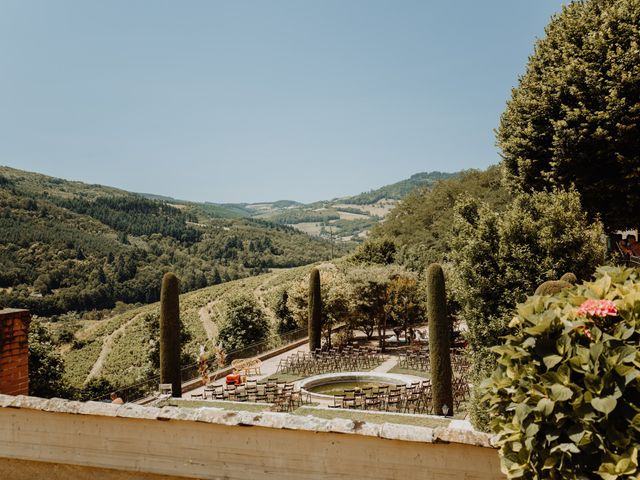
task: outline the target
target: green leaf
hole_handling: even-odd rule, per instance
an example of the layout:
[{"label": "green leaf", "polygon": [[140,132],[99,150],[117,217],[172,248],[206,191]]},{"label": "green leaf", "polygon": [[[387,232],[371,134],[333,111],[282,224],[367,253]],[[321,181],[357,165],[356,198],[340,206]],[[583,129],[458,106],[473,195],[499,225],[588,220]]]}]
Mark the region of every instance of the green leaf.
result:
[{"label": "green leaf", "polygon": [[603,387],[603,380],[601,376],[589,373],[584,375],[584,380],[586,388],[590,391],[596,394],[600,393]]},{"label": "green leaf", "polygon": [[574,453],[580,453],[580,449],[573,443],[560,443],[552,448],[549,453],[554,453],[557,451],[567,452]]},{"label": "green leaf", "polygon": [[603,298],[609,289],[611,285],[611,277],[608,275],[604,275],[595,282],[591,284],[591,288],[593,292],[595,292],[598,297]]},{"label": "green leaf", "polygon": [[569,388],[562,385],[553,385],[551,388],[551,392],[550,397],[555,401],[565,401],[569,399],[573,396],[573,391]]},{"label": "green leaf", "polygon": [[527,437],[531,437],[535,436],[538,432],[540,428],[539,424],[537,423],[532,423],[525,429],[525,434]]},{"label": "green leaf", "polygon": [[598,342],[599,343],[595,343],[591,344],[590,349],[590,356],[592,361],[594,362],[599,358],[602,353],[604,345],[603,344]]},{"label": "green leaf", "polygon": [[516,406],[515,411],[515,419],[521,424],[522,424],[531,411],[534,409],[525,403],[521,403]]},{"label": "green leaf", "polygon": [[579,428],[580,427],[577,427],[571,431],[573,432],[569,434],[569,438],[573,443],[578,444],[579,444],[582,439],[585,435],[585,431],[584,430]]},{"label": "green leaf", "polygon": [[545,416],[549,416],[552,412],[555,405],[554,401],[551,400],[547,398],[541,398],[538,403],[535,410],[541,412]]},{"label": "green leaf", "polygon": [[631,426],[635,429],[639,431],[640,431],[640,413],[639,413],[635,415],[630,423]]},{"label": "green leaf", "polygon": [[549,455],[544,458],[543,470],[554,469],[556,468],[558,462],[558,458],[554,456]]},{"label": "green leaf", "polygon": [[543,361],[547,369],[551,369],[561,361],[562,361],[562,357],[558,355],[548,355],[543,358]]},{"label": "green leaf", "polygon": [[620,363],[627,363],[631,362],[635,359],[638,354],[638,352],[636,348],[629,346],[625,346],[615,350],[620,356]]},{"label": "green leaf", "polygon": [[615,397],[611,395],[612,396],[592,398],[591,404],[594,409],[603,413],[607,415],[613,411],[616,407],[617,401]]}]

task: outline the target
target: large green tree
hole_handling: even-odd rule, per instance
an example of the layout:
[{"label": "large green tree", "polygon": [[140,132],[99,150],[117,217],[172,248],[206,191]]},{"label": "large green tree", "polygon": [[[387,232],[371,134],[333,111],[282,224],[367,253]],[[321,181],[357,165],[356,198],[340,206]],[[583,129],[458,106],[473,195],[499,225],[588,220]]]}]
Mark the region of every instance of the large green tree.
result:
[{"label": "large green tree", "polygon": [[254,297],[244,293],[240,293],[227,300],[223,319],[220,324],[219,328],[218,339],[222,344],[223,348],[228,352],[244,348],[252,344],[265,340],[269,336],[270,324],[265,314]]},{"label": "large green tree", "polygon": [[600,216],[608,230],[637,225],[640,214],[640,34],[640,2],[636,0],[589,0],[571,2],[546,26],[546,36],[538,41],[527,67],[502,116],[497,133],[498,144],[502,152],[507,177],[514,188],[531,191],[574,186],[581,195],[583,206],[593,218]]},{"label": "large green tree", "polygon": [[[320,274],[320,296],[322,300],[321,321],[324,340],[330,345],[333,326],[350,320],[352,307],[351,302],[352,293],[342,268],[338,268],[334,264],[324,263],[317,267]],[[309,291],[307,279],[296,282],[289,292],[287,308],[298,325],[303,326],[307,324],[308,318],[308,305]]]},{"label": "large green tree", "polygon": [[29,394],[35,396],[50,398],[55,396],[60,397],[68,397],[70,393],[69,385],[64,380],[64,361],[60,354],[56,352],[49,332],[47,328],[37,320],[33,320],[29,329]]},{"label": "large green tree", "polygon": [[[589,223],[583,210],[577,192],[540,192],[533,194],[520,194],[506,211],[496,213],[479,201],[468,198],[457,203],[454,219],[454,237],[450,254],[449,283],[460,306],[460,315],[468,327],[467,337],[471,349],[474,382],[478,382],[487,377],[495,366],[495,357],[488,349],[500,343],[503,336],[510,332],[508,326],[517,303],[534,294],[537,286],[544,281],[558,278],[565,272],[573,272],[581,279],[587,279],[604,258],[604,246],[600,239],[603,231],[601,223]],[[477,401],[472,404],[472,417],[478,426],[483,426],[487,408]]]}]

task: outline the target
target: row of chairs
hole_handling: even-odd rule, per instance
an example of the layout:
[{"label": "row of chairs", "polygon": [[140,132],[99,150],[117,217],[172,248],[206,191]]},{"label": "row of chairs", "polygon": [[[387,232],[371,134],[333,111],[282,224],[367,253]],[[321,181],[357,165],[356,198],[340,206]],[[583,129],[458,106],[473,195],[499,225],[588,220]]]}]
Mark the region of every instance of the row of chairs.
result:
[{"label": "row of chairs", "polygon": [[426,351],[411,351],[404,353],[400,353],[398,359],[398,366],[403,368],[424,371],[428,371],[430,368],[429,354],[427,349]]},{"label": "row of chairs", "polygon": [[318,349],[312,353],[298,352],[280,360],[276,373],[284,373],[302,375],[312,375],[331,372],[359,370],[370,370],[382,362],[383,358],[378,349],[373,348],[349,346],[342,350],[332,349],[328,351],[322,351]]},{"label": "row of chairs", "polygon": [[[430,357],[428,349],[422,349],[417,351],[410,351],[399,354],[398,366],[409,369],[424,371],[430,371]],[[454,352],[451,357],[452,370],[456,376],[467,376],[470,366],[470,364],[468,356],[461,352]]]},{"label": "row of chairs", "polygon": [[[431,384],[429,380],[415,382],[408,385],[370,387],[361,389],[345,390],[343,395],[334,395],[334,404],[329,408],[341,408],[406,413],[425,413],[430,414],[434,413],[433,409]],[[457,410],[460,406],[469,396],[469,384],[462,379],[453,379],[453,407]]]},{"label": "row of chairs", "polygon": [[276,411],[290,411],[300,406],[305,403],[302,395],[299,389],[295,389],[293,383],[285,382],[280,382],[276,379],[272,379],[267,381],[247,380],[248,382],[236,385],[235,384],[223,385],[207,385],[202,393],[198,394],[191,394],[191,399],[200,399],[223,400],[243,402],[264,403],[273,404]]},{"label": "row of chairs", "polygon": [[344,394],[334,395],[334,403],[330,408],[339,408],[382,411],[392,412],[423,413],[425,402],[421,399],[426,392],[427,384],[423,386],[422,381],[408,385],[393,386],[387,385],[375,387],[369,387],[361,389],[353,389],[345,390]]}]

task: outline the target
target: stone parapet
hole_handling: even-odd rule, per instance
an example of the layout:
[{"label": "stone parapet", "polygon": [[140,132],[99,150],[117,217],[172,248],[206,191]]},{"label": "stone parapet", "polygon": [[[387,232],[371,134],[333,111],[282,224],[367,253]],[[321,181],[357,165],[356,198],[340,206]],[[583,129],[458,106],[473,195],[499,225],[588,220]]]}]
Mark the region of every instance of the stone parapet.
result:
[{"label": "stone parapet", "polygon": [[[426,478],[433,480],[460,478],[472,480],[494,480],[506,478],[500,473],[498,454],[489,435],[475,431],[400,425],[391,423],[375,424],[335,418],[330,420],[272,412],[236,412],[212,408],[148,407],[132,404],[119,405],[17,396],[0,396],[0,478],[19,479],[11,469],[21,459],[29,463],[29,472],[41,463],[83,469],[112,469],[126,477],[134,473],[159,475],[167,477],[244,479],[249,478],[284,479],[321,478],[393,479]],[[3,457],[12,461],[3,464]]]}]

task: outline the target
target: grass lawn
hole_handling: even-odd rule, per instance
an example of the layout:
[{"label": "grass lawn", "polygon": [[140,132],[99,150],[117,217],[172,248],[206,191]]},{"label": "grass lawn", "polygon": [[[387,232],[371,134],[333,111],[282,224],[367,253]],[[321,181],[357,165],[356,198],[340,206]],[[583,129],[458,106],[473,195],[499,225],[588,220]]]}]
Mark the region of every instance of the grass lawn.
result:
[{"label": "grass lawn", "polygon": [[426,371],[412,369],[402,368],[397,365],[388,371],[388,373],[394,373],[401,374],[412,375],[425,378],[430,378],[430,372]]},{"label": "grass lawn", "polygon": [[271,381],[284,382],[291,383],[302,379],[307,377],[301,375],[285,373],[276,373],[265,379],[259,380],[259,382]]},{"label": "grass lawn", "polygon": [[[450,419],[443,419],[428,417],[408,415],[400,415],[362,411],[310,408],[319,404],[313,403],[297,408],[292,414],[301,416],[310,415],[324,419],[341,418],[378,424],[385,423],[390,423],[422,426],[432,428],[449,426]],[[272,405],[237,402],[178,399],[177,399],[170,399],[159,406],[175,406],[183,408],[192,408],[209,407],[220,408],[230,411],[243,411],[259,413],[260,412],[271,411]],[[463,419],[465,416],[464,412],[456,412],[453,419]]]},{"label": "grass lawn", "polygon": [[440,427],[445,427],[449,425],[450,420],[417,416],[387,414],[359,411],[350,411],[331,409],[316,409],[303,406],[294,411],[294,414],[303,416],[310,415],[320,418],[328,419],[337,418],[343,418],[355,421],[362,421],[370,423],[389,423],[413,425],[433,428]]},{"label": "grass lawn", "polygon": [[175,406],[185,408],[193,408],[208,407],[221,408],[225,410],[238,411],[258,412],[269,411],[271,407],[271,404],[259,404],[235,402],[198,400],[186,400],[170,399],[164,406]]}]

